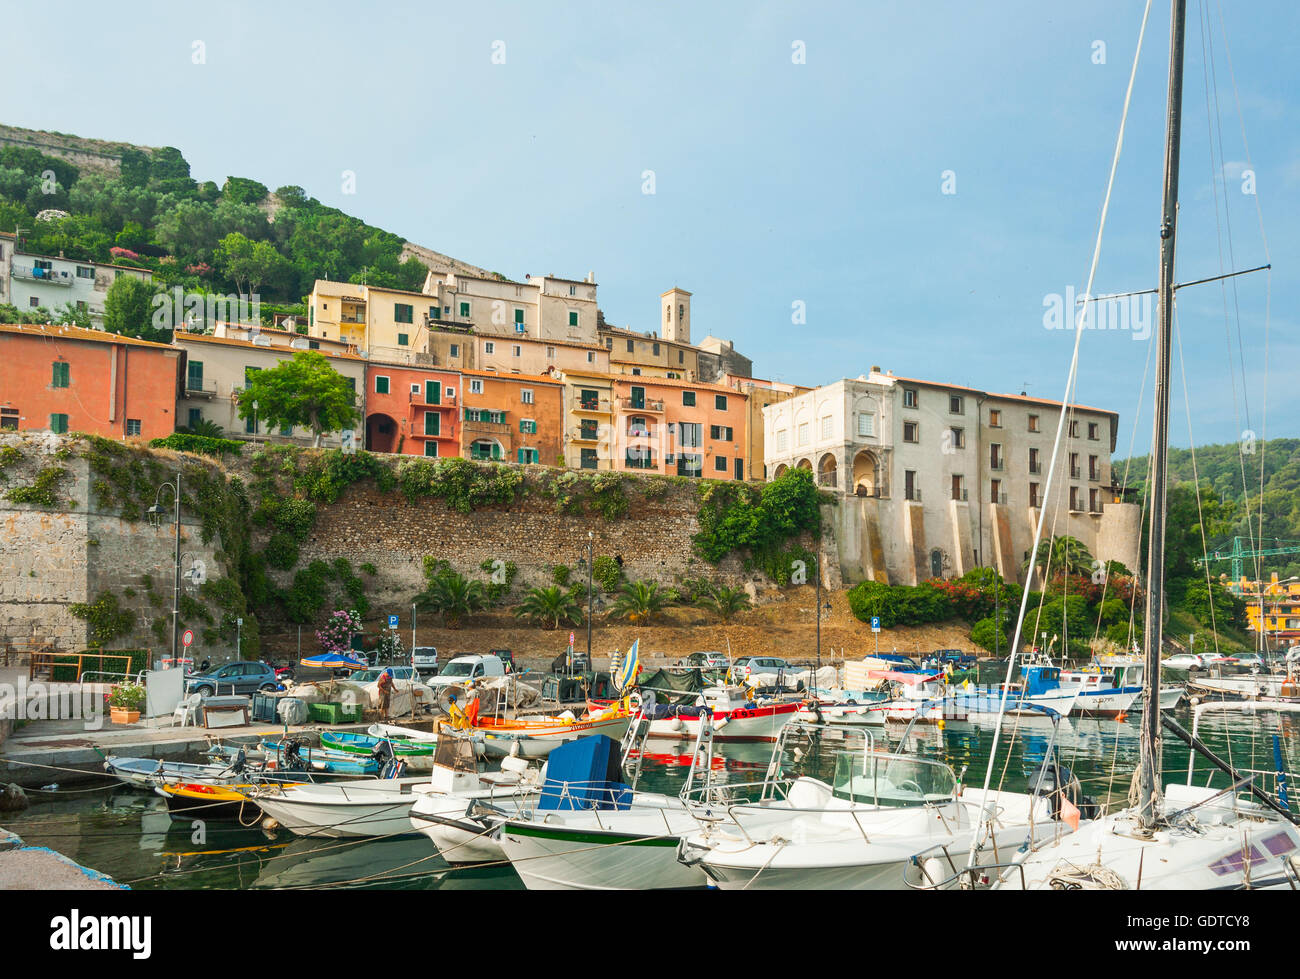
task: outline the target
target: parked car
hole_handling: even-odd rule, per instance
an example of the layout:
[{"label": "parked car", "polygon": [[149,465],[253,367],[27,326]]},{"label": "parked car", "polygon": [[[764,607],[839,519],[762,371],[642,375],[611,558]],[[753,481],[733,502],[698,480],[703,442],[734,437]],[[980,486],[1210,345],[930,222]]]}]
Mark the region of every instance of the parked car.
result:
[{"label": "parked car", "polygon": [[511,648],[503,649],[490,649],[488,654],[496,656],[501,659],[505,667],[506,673],[511,673],[516,672],[516,669]]},{"label": "parked car", "polygon": [[387,667],[374,667],[353,672],[348,678],[351,683],[366,684],[377,681],[380,675],[386,670],[390,670],[396,680],[418,680],[419,678],[415,670],[409,666],[391,666]]},{"label": "parked car", "polygon": [[438,652],[435,646],[416,646],[413,650],[413,661],[416,672],[421,677],[437,675],[438,670]]},{"label": "parked car", "polygon": [[435,689],[448,686],[464,684],[474,680],[504,676],[506,672],[504,662],[498,656],[463,655],[453,659],[441,670],[437,676],[428,681],[428,685]]},{"label": "parked car", "polygon": [[274,691],[281,686],[275,672],[268,664],[258,662],[234,662],[213,667],[206,672],[189,676],[186,682],[186,694],[196,693],[207,696]]},{"label": "parked car", "polygon": [[690,654],[686,660],[686,665],[706,669],[728,669],[730,665],[729,657],[724,653],[717,651],[704,651]]},{"label": "parked car", "polygon": [[737,659],[732,665],[730,674],[734,682],[764,686],[781,686],[793,689],[802,689],[803,681],[794,679],[796,669],[781,658],[758,656],[745,656]]}]

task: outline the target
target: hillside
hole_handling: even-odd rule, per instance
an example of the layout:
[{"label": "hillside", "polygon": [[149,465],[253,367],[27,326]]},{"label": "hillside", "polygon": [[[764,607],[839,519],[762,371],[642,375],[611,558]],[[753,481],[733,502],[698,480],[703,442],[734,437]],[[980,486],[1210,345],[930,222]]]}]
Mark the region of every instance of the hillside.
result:
[{"label": "hillside", "polygon": [[[255,179],[228,175],[222,183],[196,180],[179,149],[142,147],[0,126],[0,230],[23,229],[19,246],[31,252],[149,268],[159,288],[224,294],[255,293],[262,297],[264,317],[279,311],[297,311],[317,277],[419,291],[429,269],[489,276],[486,270],[408,241],[309,197],[301,187],[285,186],[272,191]],[[38,221],[37,214],[51,209],[67,215]],[[3,310],[10,320],[29,311]],[[45,313],[73,317],[70,311],[52,310]]]}]

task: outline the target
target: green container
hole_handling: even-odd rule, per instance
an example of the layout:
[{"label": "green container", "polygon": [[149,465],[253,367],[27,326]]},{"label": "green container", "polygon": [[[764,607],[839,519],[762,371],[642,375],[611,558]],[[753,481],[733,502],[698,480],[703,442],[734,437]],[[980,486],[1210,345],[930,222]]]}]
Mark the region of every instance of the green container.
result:
[{"label": "green container", "polygon": [[311,720],[331,724],[337,724],[341,722],[343,707],[341,703],[314,703],[309,705],[309,715]]},{"label": "green container", "polygon": [[355,704],[348,706],[340,705],[339,715],[342,723],[359,723],[362,719],[363,709],[360,704]]}]

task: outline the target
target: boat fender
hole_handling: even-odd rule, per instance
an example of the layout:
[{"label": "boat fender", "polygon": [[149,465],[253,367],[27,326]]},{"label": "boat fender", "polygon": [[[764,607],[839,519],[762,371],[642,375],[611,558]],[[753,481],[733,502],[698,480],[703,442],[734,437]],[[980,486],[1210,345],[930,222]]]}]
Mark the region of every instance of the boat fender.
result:
[{"label": "boat fender", "polygon": [[670,729],[674,731],[679,731],[682,727],[682,722],[680,717],[674,716],[670,722]]},{"label": "boat fender", "polygon": [[510,754],[510,758],[517,758],[520,753],[520,744],[518,740],[514,740],[511,745]]},{"label": "boat fender", "polygon": [[261,822],[261,828],[267,831],[274,831],[280,828],[280,823],[275,818],[268,816]]}]

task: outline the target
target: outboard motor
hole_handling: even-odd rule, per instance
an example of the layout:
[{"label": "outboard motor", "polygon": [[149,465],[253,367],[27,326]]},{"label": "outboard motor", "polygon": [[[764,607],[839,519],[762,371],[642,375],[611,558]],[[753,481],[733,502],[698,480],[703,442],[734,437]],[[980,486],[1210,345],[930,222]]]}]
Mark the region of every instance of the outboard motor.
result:
[{"label": "outboard motor", "polygon": [[1049,799],[1051,817],[1055,820],[1060,820],[1062,798],[1068,799],[1079,811],[1081,819],[1095,819],[1100,811],[1095,799],[1084,795],[1078,779],[1070,769],[1056,761],[1046,761],[1029,777],[1029,790],[1031,795]]},{"label": "outboard motor", "polygon": [[398,777],[405,764],[396,759],[390,742],[382,739],[373,750],[372,756],[379,765],[379,777],[385,779]]},{"label": "outboard motor", "polygon": [[241,773],[245,770],[247,763],[247,756],[245,748],[241,746],[237,751],[231,763],[230,768],[233,773],[237,774]]},{"label": "outboard motor", "polygon": [[306,766],[301,754],[302,741],[292,737],[283,742],[282,771],[304,771]]}]

